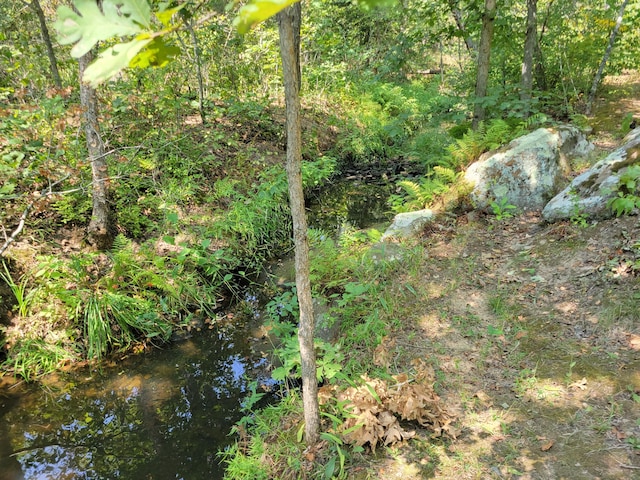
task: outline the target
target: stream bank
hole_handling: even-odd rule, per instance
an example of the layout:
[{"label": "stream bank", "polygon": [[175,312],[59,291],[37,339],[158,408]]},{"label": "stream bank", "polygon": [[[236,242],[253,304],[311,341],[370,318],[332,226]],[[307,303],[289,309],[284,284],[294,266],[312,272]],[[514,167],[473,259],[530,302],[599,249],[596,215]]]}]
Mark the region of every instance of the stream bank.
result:
[{"label": "stream bank", "polygon": [[[235,440],[229,434],[231,428],[243,415],[243,404],[256,384],[259,393],[268,393],[256,407],[277,399],[270,393],[275,384],[270,375],[270,343],[262,327],[264,319],[263,309],[267,299],[259,301],[260,293],[249,288],[237,306],[220,313],[215,322],[195,324],[191,331],[174,337],[177,341],[118,360],[56,373],[42,378],[40,384],[6,383],[0,392],[0,480],[77,478],[106,479],[222,478],[224,470],[217,453]],[[379,186],[352,182],[337,184],[323,192],[314,192],[309,223],[336,235],[345,230],[362,228],[389,218],[384,190]],[[273,263],[280,273],[267,275],[268,282],[277,281],[280,274],[286,276],[290,259],[284,258]]]}]

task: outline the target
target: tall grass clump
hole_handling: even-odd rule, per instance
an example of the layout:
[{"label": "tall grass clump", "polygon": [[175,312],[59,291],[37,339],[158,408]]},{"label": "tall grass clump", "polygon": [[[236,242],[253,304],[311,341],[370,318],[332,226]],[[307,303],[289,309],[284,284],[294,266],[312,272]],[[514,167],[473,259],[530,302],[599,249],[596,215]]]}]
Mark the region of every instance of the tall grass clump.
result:
[{"label": "tall grass clump", "polygon": [[38,292],[40,302],[46,297],[51,302],[57,302],[66,315],[82,332],[84,354],[89,358],[100,358],[110,352],[129,348],[133,342],[163,342],[168,340],[173,329],[190,320],[193,315],[213,316],[219,289],[203,275],[195,275],[187,257],[181,257],[177,248],[173,255],[159,256],[152,242],[138,246],[120,234],[115,240],[112,250],[105,253],[79,253],[71,256],[69,260],[59,260],[52,257],[41,258],[37,277],[40,285]]}]

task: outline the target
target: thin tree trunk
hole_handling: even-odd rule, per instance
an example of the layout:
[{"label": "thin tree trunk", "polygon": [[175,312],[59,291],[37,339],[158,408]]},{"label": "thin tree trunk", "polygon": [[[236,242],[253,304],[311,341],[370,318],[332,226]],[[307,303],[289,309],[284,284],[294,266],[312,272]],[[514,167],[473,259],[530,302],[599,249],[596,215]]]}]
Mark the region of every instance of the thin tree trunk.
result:
[{"label": "thin tree trunk", "polygon": [[55,85],[58,89],[62,89],[62,81],[58,70],[56,57],[51,40],[46,22],[45,16],[40,4],[39,0],[31,0],[31,5],[35,12],[39,20],[40,24],[41,35],[47,51],[47,55],[50,63],[51,76]]},{"label": "thin tree trunk", "polygon": [[590,116],[593,103],[597,89],[601,81],[603,72],[613,49],[616,38],[621,27],[625,10],[629,0],[624,0],[617,16],[616,23],[611,33],[608,45],[597,72],[594,78],[592,86],[589,95],[586,108],[586,114]]},{"label": "thin tree trunk", "polygon": [[202,73],[201,58],[200,51],[192,21],[190,18],[186,23],[186,24],[191,36],[196,66],[196,71],[198,83],[199,103],[199,111],[202,123],[206,123],[204,104],[204,85]]},{"label": "thin tree trunk", "polygon": [[83,111],[84,126],[86,141],[92,172],[92,197],[93,207],[92,216],[87,231],[88,242],[100,250],[109,249],[112,239],[109,218],[108,193],[108,172],[105,151],[99,129],[96,90],[82,80],[85,70],[94,58],[91,51],[78,59],[79,65],[80,91],[80,100]]},{"label": "thin tree trunk", "polygon": [[449,0],[448,5],[457,27],[460,32],[463,39],[466,47],[469,54],[473,55],[477,47],[476,47],[475,43],[467,31],[462,17],[462,13],[460,9],[456,0]]},{"label": "thin tree trunk", "polygon": [[472,128],[476,130],[485,117],[486,111],[485,107],[482,101],[486,96],[488,82],[490,63],[491,44],[492,40],[494,23],[496,15],[496,0],[485,0],[485,8],[483,16],[483,23],[479,48],[478,53],[478,68],[476,84],[474,113],[472,124]]},{"label": "thin tree trunk", "polygon": [[305,425],[305,440],[308,445],[316,444],[319,439],[319,413],[314,342],[315,325],[311,293],[309,259],[309,249],[307,233],[307,221],[304,200],[301,169],[301,132],[299,88],[300,81],[299,40],[300,32],[301,7],[299,2],[278,13],[281,56],[282,60],[285,91],[287,147],[287,161],[286,165],[295,249],[296,286],[300,313],[298,336],[300,348],[303,389],[303,401]]},{"label": "thin tree trunk", "polygon": [[533,79],[533,72],[534,54],[536,50],[537,38],[537,0],[527,0],[527,24],[523,59],[521,75],[522,81],[521,99],[525,104],[525,118],[529,116],[530,110],[530,102],[532,97]]}]

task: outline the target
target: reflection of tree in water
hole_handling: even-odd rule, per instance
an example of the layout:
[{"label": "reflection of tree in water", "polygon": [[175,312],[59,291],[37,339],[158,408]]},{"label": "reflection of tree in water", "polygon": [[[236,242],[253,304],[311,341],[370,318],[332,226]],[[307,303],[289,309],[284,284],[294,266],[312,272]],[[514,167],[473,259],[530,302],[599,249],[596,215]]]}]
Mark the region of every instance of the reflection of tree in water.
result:
[{"label": "reflection of tree in water", "polygon": [[124,397],[112,391],[102,399],[71,397],[79,391],[75,389],[52,402],[29,410],[22,409],[20,418],[10,418],[10,434],[15,457],[21,466],[24,478],[53,479],[89,478],[93,479],[124,478],[139,465],[145,463],[153,452],[153,443],[139,427],[142,423],[139,397],[134,394]]},{"label": "reflection of tree in water", "polygon": [[358,229],[366,228],[374,224],[387,221],[390,217],[387,201],[391,192],[390,186],[372,184],[348,182],[341,182],[310,197],[311,208],[309,221],[311,226],[331,233],[342,228],[347,224],[351,227]]},{"label": "reflection of tree in water", "polygon": [[168,478],[220,478],[223,472],[215,454],[232,440],[227,436],[231,427],[241,416],[240,405],[249,383],[247,377],[268,382],[265,372],[259,369],[263,359],[251,359],[244,328],[217,335],[202,334],[167,351],[132,359],[129,363],[118,365],[118,372],[111,372],[94,381],[83,382],[79,374],[67,391],[43,399],[43,390],[36,391],[5,412],[0,428],[7,431],[0,440],[0,472],[9,478],[12,471],[19,478],[59,479]]}]

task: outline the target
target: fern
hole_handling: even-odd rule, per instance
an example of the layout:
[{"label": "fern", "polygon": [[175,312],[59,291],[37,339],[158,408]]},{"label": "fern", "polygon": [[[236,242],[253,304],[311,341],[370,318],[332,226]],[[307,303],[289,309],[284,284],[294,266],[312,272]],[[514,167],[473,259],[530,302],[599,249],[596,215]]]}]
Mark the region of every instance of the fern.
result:
[{"label": "fern", "polygon": [[483,122],[479,124],[477,130],[466,132],[461,139],[457,139],[455,143],[449,146],[448,150],[451,157],[453,166],[457,167],[466,165],[478,159],[482,153],[498,148],[530,130],[534,127],[547,121],[547,117],[542,113],[537,113],[521,123],[515,128],[506,121],[502,119],[497,119],[491,120],[488,124]]},{"label": "fern", "polygon": [[439,165],[433,167],[433,169],[435,174],[437,178],[441,179],[448,183],[452,183],[456,181],[459,175],[454,169]]},{"label": "fern", "polygon": [[461,139],[456,140],[455,144],[451,145],[448,149],[455,166],[462,166],[475,160],[485,151],[484,138],[486,130],[484,123],[481,123],[476,131],[471,130],[464,134]]},{"label": "fern", "polygon": [[483,139],[483,145],[486,150],[493,150],[509,142],[513,137],[513,128],[505,121],[501,119],[491,120]]},{"label": "fern", "polygon": [[404,189],[407,195],[406,203],[417,204],[421,205],[421,209],[424,205],[426,200],[426,196],[422,186],[412,181],[408,180],[404,180],[399,182],[398,181],[398,186]]},{"label": "fern", "polygon": [[130,240],[127,237],[120,233],[114,238],[111,249],[111,253],[117,253],[122,251],[128,248],[131,244]]}]

